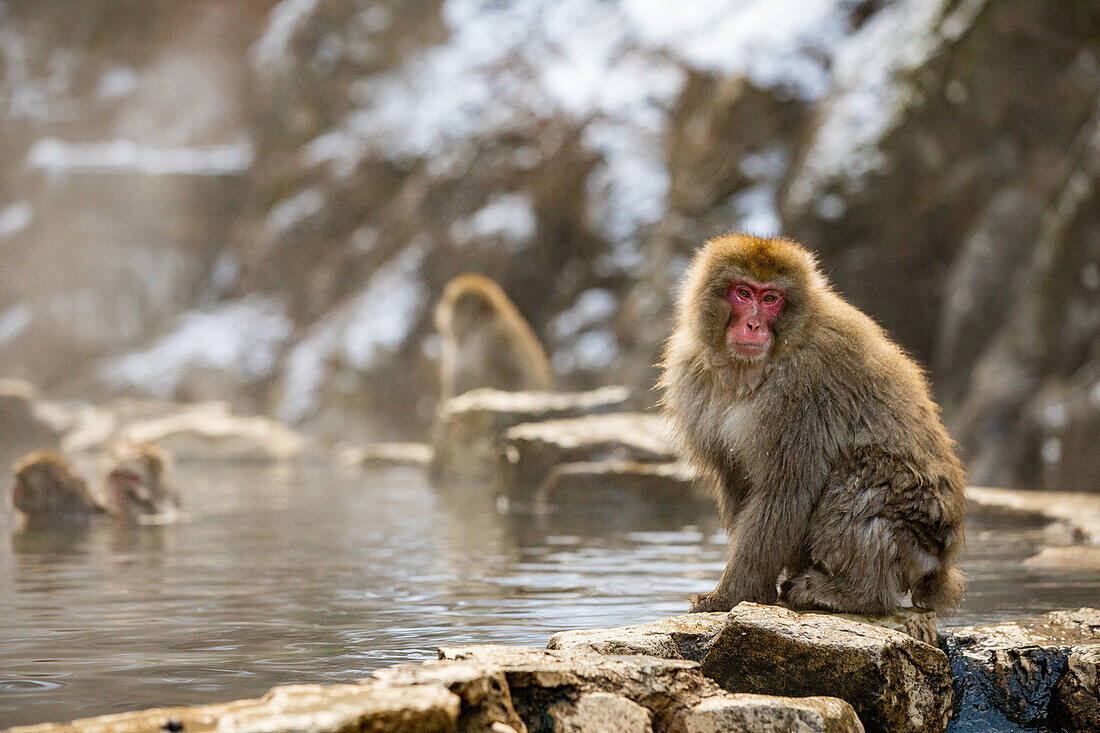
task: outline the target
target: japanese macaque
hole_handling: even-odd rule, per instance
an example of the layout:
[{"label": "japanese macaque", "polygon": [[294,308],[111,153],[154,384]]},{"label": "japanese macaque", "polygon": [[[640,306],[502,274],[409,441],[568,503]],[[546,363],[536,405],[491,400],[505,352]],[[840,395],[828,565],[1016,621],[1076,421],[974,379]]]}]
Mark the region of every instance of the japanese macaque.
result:
[{"label": "japanese macaque", "polygon": [[732,234],[713,239],[699,251],[688,272],[678,307],[678,321],[663,362],[664,407],[692,463],[715,480],[720,512],[729,535],[729,560],[715,591],[693,597],[691,611],[723,611],[742,601],[776,602],[779,576],[786,572],[780,595],[790,606],[869,614],[889,613],[910,590],[914,604],[942,611],[958,601],[964,583],[954,562],[963,544],[964,473],[920,369],[865,315],[833,292],[808,251],[791,241]]},{"label": "japanese macaque", "polygon": [[548,359],[534,332],[502,289],[491,279],[475,274],[466,274],[455,278],[449,282],[435,312],[435,324],[443,340],[441,367],[441,399],[445,400],[476,388],[489,387],[507,391],[551,390],[552,380]]},{"label": "japanese macaque", "polygon": [[167,455],[154,444],[144,443],[135,445],[119,445],[112,448],[107,479],[109,509],[123,518],[136,518],[143,515],[161,514],[177,509],[180,503],[178,495],[166,478],[169,462]]},{"label": "japanese macaque", "polygon": [[91,494],[84,479],[77,475],[68,461],[59,454],[51,451],[41,451],[27,455],[12,467],[15,478],[11,493],[13,506],[20,513],[23,526],[44,526],[80,523],[97,514],[103,513],[105,509]]}]

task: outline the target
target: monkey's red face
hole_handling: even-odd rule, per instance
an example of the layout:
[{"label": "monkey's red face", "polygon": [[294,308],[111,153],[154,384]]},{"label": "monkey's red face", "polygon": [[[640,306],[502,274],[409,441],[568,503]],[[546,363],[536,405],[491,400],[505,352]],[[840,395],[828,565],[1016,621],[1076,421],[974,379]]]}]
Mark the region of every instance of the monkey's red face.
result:
[{"label": "monkey's red face", "polygon": [[726,334],[726,342],[735,355],[746,360],[755,360],[766,355],[773,342],[772,324],[783,310],[785,302],[785,292],[773,283],[760,283],[750,280],[733,280],[727,288],[726,297],[731,309],[731,317]]}]

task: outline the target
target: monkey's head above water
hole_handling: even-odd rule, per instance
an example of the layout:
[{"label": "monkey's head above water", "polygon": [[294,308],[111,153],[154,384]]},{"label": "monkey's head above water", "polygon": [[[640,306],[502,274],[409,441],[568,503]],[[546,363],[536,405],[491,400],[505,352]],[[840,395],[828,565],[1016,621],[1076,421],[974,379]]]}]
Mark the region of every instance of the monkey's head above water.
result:
[{"label": "monkey's head above water", "polygon": [[142,443],[137,445],[123,444],[114,446],[109,457],[110,465],[107,476],[109,495],[108,499],[111,509],[121,516],[132,516],[165,512],[179,505],[178,495],[168,482],[166,476],[170,460],[167,454],[154,444]]},{"label": "monkey's head above water", "polygon": [[39,451],[26,456],[13,466],[15,478],[11,493],[13,507],[29,518],[41,518],[65,515],[84,515],[96,513],[100,509],[89,493],[85,480],[77,475],[68,461],[59,454],[51,451]]},{"label": "monkey's head above water", "polygon": [[696,255],[686,277],[679,307],[680,332],[688,334],[713,366],[750,366],[756,364],[775,364],[792,351],[814,308],[813,299],[829,289],[811,253],[791,240],[730,234],[710,240]]}]

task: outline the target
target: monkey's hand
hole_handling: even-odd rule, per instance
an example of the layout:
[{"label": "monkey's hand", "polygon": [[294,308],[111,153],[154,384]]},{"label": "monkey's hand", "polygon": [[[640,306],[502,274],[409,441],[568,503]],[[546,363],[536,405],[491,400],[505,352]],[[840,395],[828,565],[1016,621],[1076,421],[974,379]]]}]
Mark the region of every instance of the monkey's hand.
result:
[{"label": "monkey's hand", "polygon": [[695,613],[721,611],[728,611],[733,607],[734,603],[730,600],[719,594],[717,590],[707,593],[694,595],[689,598],[691,604],[690,613]]}]

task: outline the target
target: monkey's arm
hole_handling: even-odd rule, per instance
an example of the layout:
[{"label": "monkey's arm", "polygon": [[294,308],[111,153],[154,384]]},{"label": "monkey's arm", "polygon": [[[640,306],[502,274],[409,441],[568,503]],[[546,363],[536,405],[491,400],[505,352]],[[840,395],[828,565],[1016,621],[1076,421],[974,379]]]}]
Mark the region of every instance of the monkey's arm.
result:
[{"label": "monkey's arm", "polygon": [[795,564],[802,552],[811,515],[824,487],[826,463],[813,457],[826,455],[821,436],[826,434],[822,427],[833,416],[820,406],[798,410],[797,418],[784,412],[784,404],[773,405],[774,424],[787,426],[781,434],[769,434],[762,426],[760,452],[765,456],[800,456],[803,460],[763,460],[761,474],[751,478],[741,470],[740,490],[736,483],[728,484],[726,494],[737,499],[735,513],[723,510],[723,519],[729,535],[729,555],[726,567],[715,591],[693,599],[692,610],[727,610],[742,600],[773,604],[777,597],[777,580],[784,568]]},{"label": "monkey's arm", "polygon": [[811,492],[787,492],[783,497],[761,491],[745,497],[729,528],[729,560],[715,591],[693,598],[692,611],[727,610],[741,601],[752,601],[762,603],[774,603],[777,597],[777,580],[780,573],[798,554],[804,539],[813,504]]}]

